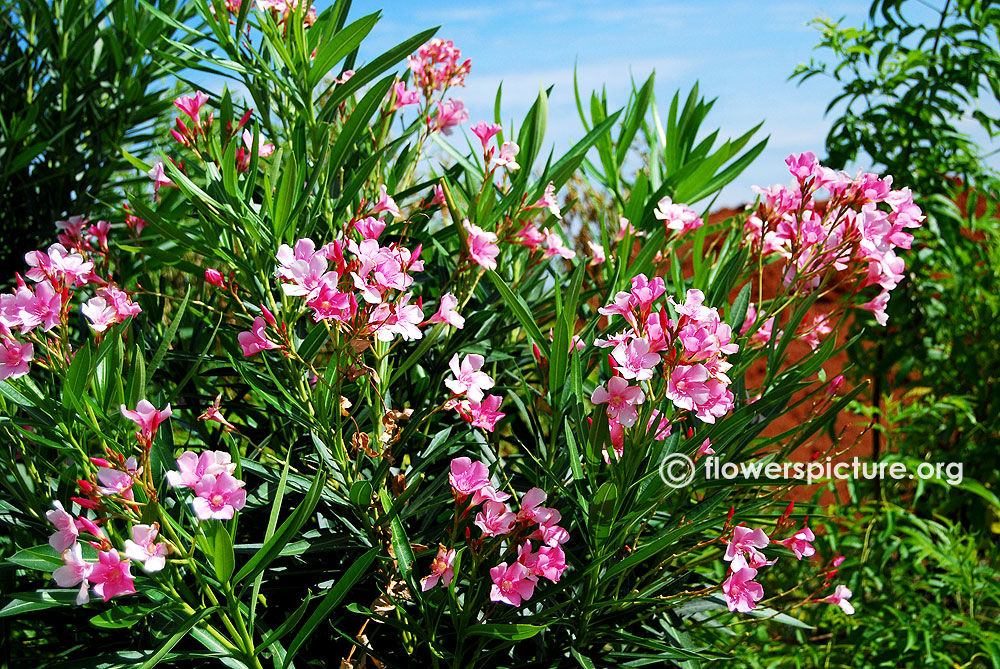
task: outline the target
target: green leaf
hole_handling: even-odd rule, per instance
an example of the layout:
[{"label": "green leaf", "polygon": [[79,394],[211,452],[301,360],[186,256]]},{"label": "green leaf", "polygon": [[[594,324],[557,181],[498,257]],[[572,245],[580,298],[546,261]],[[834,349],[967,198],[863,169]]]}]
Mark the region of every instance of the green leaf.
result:
[{"label": "green leaf", "polygon": [[22,549],[6,560],[16,565],[29,569],[51,572],[57,568],[63,566],[63,560],[50,545],[46,544],[30,548]]},{"label": "green leaf", "polygon": [[331,69],[335,65],[355,49],[371,31],[380,18],[380,12],[375,12],[359,19],[334,34],[332,39],[326,40],[316,48],[316,55],[312,62],[308,77],[308,84],[311,89],[317,86]]},{"label": "green leaf", "polygon": [[128,604],[120,604],[104,611],[90,619],[90,623],[95,626],[106,629],[121,629],[128,628],[145,619],[154,611],[163,605],[149,602]]},{"label": "green leaf", "polygon": [[140,666],[140,669],[150,669],[160,663],[176,644],[182,640],[202,619],[213,613],[219,607],[211,606],[194,612],[185,620],[178,625],[174,630],[171,635],[158,650]]},{"label": "green leaf", "polygon": [[294,656],[305,642],[316,630],[321,623],[326,620],[355,584],[364,577],[378,552],[378,548],[372,548],[360,558],[354,562],[351,566],[337,582],[334,587],[330,589],[296,635],[288,647],[282,667],[289,667]]},{"label": "green leaf", "polygon": [[[170,324],[165,332],[162,340],[147,368],[144,375],[148,378],[153,376],[161,363],[175,336],[180,325],[191,296],[191,289],[187,290]],[[130,408],[134,408],[133,404]]]},{"label": "green leaf", "polygon": [[235,568],[235,556],[232,539],[224,523],[220,521],[217,526],[213,544],[213,563],[217,577],[222,584],[227,584]]},{"label": "green leaf", "polygon": [[10,600],[0,611],[0,617],[14,617],[21,614],[61,606],[74,606],[77,595],[77,589],[69,590],[38,590],[30,592],[19,592],[6,595]]},{"label": "green leaf", "polygon": [[501,639],[509,641],[517,641],[532,638],[547,628],[545,625],[536,625],[521,623],[506,624],[502,623],[494,623],[492,624],[482,624],[470,626],[465,630],[468,635],[473,636],[484,636]]},{"label": "green leaf", "polygon": [[494,270],[484,270],[499,291],[504,302],[524,328],[527,335],[538,347],[542,353],[543,357],[551,358],[548,342],[542,334],[529,309],[521,296],[514,293],[502,278]]}]

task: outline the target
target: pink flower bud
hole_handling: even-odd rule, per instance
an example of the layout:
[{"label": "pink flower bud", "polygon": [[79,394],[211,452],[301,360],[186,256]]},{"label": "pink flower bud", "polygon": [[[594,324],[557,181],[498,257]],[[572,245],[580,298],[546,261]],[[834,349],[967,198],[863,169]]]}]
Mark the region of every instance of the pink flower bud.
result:
[{"label": "pink flower bud", "polygon": [[205,269],[205,279],[212,285],[221,288],[225,286],[225,280],[223,275],[219,270],[213,269]]},{"label": "pink flower bud", "polygon": [[270,310],[263,304],[260,305],[264,317],[268,324],[275,328],[276,325],[276,320],[274,316]]}]

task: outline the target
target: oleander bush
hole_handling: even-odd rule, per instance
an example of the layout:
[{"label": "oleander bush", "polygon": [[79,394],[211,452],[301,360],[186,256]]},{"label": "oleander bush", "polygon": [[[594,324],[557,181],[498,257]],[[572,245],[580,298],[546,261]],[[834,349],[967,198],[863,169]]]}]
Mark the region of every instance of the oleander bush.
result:
[{"label": "oleander bush", "polygon": [[[706,225],[703,208],[762,151],[755,130],[723,142],[703,129],[712,106],[695,89],[659,109],[650,75],[617,110],[602,95],[580,96],[584,137],[561,156],[545,149],[548,90],[543,89],[521,123],[501,125],[503,98],[498,90],[495,119],[470,119],[459,92],[474,68],[457,46],[427,30],[362,63],[357,53],[380,15],[350,16],[348,1],[318,13],[303,3],[194,1],[201,24],[152,12],[170,30],[149,47],[183,83],[197,71],[224,77],[247,95],[209,94],[192,84],[174,102],[171,130],[155,136],[143,154],[120,147],[133,173],[106,186],[128,205],[104,219],[78,209],[53,222],[56,241],[28,253],[0,302],[0,400],[3,406],[3,609],[7,657],[20,666],[450,666],[695,666],[745,654],[745,629],[756,643],[843,628],[866,595],[856,587],[860,530],[843,518],[844,539],[813,505],[787,503],[795,478],[719,480],[710,466],[777,463],[824,431],[859,393],[823,366],[848,343],[837,337],[849,317],[868,312],[883,326],[891,292],[902,280],[912,233],[925,219],[902,178],[847,174],[821,165],[810,151],[788,157],[789,185],[760,190],[755,205],[736,218]],[[775,436],[767,427],[799,406],[808,418]],[[601,192],[599,211],[561,193]],[[638,169],[628,158],[635,141],[647,147]],[[797,338],[811,344],[804,357],[788,353]],[[763,282],[764,269],[781,273],[778,285]]]}]

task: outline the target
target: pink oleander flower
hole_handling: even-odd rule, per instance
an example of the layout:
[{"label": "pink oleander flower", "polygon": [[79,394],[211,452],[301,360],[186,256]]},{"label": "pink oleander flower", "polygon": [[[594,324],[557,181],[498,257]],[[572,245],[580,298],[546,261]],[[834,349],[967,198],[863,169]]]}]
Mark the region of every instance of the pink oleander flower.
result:
[{"label": "pink oleander flower", "polygon": [[505,561],[491,569],[490,574],[494,584],[491,590],[490,599],[495,602],[502,602],[517,607],[521,606],[523,600],[528,600],[532,596],[536,582],[527,567],[519,562],[514,562],[509,568]]},{"label": "pink oleander flower", "polygon": [[385,219],[377,219],[373,217],[367,217],[354,223],[354,227],[362,236],[363,240],[376,240],[386,227]]},{"label": "pink oleander flower", "polygon": [[[744,526],[736,526],[723,559],[727,561],[732,561],[739,556],[745,556],[747,564],[753,567],[766,563],[766,557],[757,549],[766,548],[770,541],[765,532],[761,529],[752,530]],[[737,564],[734,562],[734,569]]]},{"label": "pink oleander flower", "polygon": [[742,613],[746,613],[756,608],[756,602],[763,598],[763,589],[761,585],[753,580],[757,574],[757,570],[749,567],[745,567],[731,573],[721,586],[727,599],[728,607],[731,612],[737,611]]},{"label": "pink oleander flower", "polygon": [[707,437],[705,440],[699,447],[696,454],[698,456],[702,456],[715,454],[710,441]]},{"label": "pink oleander flower", "polygon": [[627,380],[621,377],[614,377],[608,381],[606,385],[598,386],[594,391],[591,398],[591,402],[596,405],[601,404],[608,404],[607,414],[610,419],[617,420],[624,427],[632,427],[639,417],[635,407],[644,403],[645,396],[641,388],[629,385]]},{"label": "pink oleander flower", "polygon": [[420,92],[415,90],[411,91],[407,91],[405,82],[401,81],[397,81],[393,86],[393,93],[395,100],[391,111],[396,111],[405,106],[419,103],[420,97]]},{"label": "pink oleander flower", "polygon": [[554,183],[550,182],[546,187],[542,196],[539,200],[525,209],[547,208],[558,220],[562,218],[559,205],[555,193]]},{"label": "pink oleander flower", "polygon": [[492,537],[508,534],[513,528],[517,516],[504,503],[491,500],[485,500],[482,511],[477,514],[474,523],[482,530],[483,536]]},{"label": "pink oleander flower", "polygon": [[564,528],[556,524],[560,518],[558,512],[555,512],[549,523],[540,524],[536,530],[529,537],[533,539],[539,539],[546,545],[554,547],[566,543],[570,537],[568,531]]},{"label": "pink oleander flower", "polygon": [[545,578],[553,582],[558,582],[566,567],[564,550],[559,545],[551,546],[542,546],[536,554],[531,552],[532,547],[530,540],[526,540],[524,544],[518,548],[518,561],[530,571],[532,576]]},{"label": "pink oleander flower", "polygon": [[331,319],[345,322],[350,320],[357,311],[357,302],[353,292],[340,292],[335,282],[329,274],[321,280],[313,298],[307,301],[306,305],[313,310],[313,319],[316,323],[322,320]]},{"label": "pink oleander flower", "polygon": [[516,161],[516,157],[519,152],[519,146],[514,142],[503,142],[495,162],[499,166],[504,166],[510,173],[517,170],[521,167]]},{"label": "pink oleander flower", "polygon": [[547,500],[547,493],[536,487],[534,487],[525,492],[520,501],[520,509],[517,515],[518,522],[533,522],[537,524],[536,513],[545,518],[549,518],[551,514],[547,508],[540,505]]},{"label": "pink oleander flower", "polygon": [[81,308],[81,313],[90,320],[90,325],[96,332],[100,333],[106,330],[117,322],[117,313],[113,306],[108,304],[102,297],[93,297],[84,304]]},{"label": "pink oleander flower", "polygon": [[134,580],[130,570],[130,562],[122,560],[117,550],[99,551],[99,563],[94,563],[87,579],[94,584],[93,592],[103,598],[105,602],[109,601],[112,597],[123,594],[135,594]]},{"label": "pink oleander flower", "polygon": [[606,254],[604,248],[601,244],[591,241],[586,242],[591,255],[590,265],[603,265],[606,261]]},{"label": "pink oleander flower", "polygon": [[466,457],[460,457],[452,460],[450,466],[449,481],[456,497],[463,498],[475,493],[484,486],[490,486],[489,473],[488,467],[482,461],[473,461]]},{"label": "pink oleander flower", "polygon": [[157,410],[148,400],[144,399],[138,402],[135,410],[130,410],[123,404],[120,408],[122,415],[139,425],[141,437],[151,444],[161,423],[170,418],[173,413],[169,404],[163,410]]},{"label": "pink oleander flower", "polygon": [[886,326],[888,318],[886,310],[890,295],[888,291],[884,290],[875,298],[859,306],[859,308],[873,313],[879,325]]},{"label": "pink oleander flower", "polygon": [[845,377],[842,375],[838,375],[831,380],[827,386],[826,390],[824,391],[826,396],[832,396],[838,393],[845,381]]},{"label": "pink oleander flower", "polygon": [[841,608],[845,614],[850,615],[854,614],[855,610],[854,606],[848,601],[853,595],[850,589],[843,585],[837,585],[834,593],[821,600],[827,602],[835,604]]},{"label": "pink oleander flower", "polygon": [[779,542],[783,545],[792,550],[796,557],[800,560],[804,557],[810,557],[816,553],[815,548],[809,543],[815,540],[814,533],[807,527],[796,532],[793,536]]},{"label": "pink oleander flower", "polygon": [[132,302],[128,294],[113,283],[110,283],[98,289],[97,293],[115,312],[117,321],[122,322],[126,319],[141,313],[141,307],[137,304]]},{"label": "pink oleander flower", "polygon": [[236,511],[242,509],[246,501],[246,492],[243,488],[244,482],[236,479],[226,471],[216,476],[206,475],[196,484],[194,489],[196,496],[192,503],[196,514],[200,520],[216,519],[223,520],[229,520],[233,518]]},{"label": "pink oleander flower", "polygon": [[159,161],[148,173],[149,178],[153,181],[154,187],[154,192],[156,195],[161,187],[176,187],[176,185],[170,178],[165,175],[165,165],[163,161]]},{"label": "pink oleander flower", "polygon": [[97,473],[98,490],[102,495],[109,496],[118,495],[130,501],[134,498],[131,489],[135,482],[135,478],[142,473],[135,457],[129,457],[125,464],[125,470],[114,469],[107,467],[99,467]]},{"label": "pink oleander flower", "polygon": [[430,323],[447,323],[459,329],[464,329],[465,319],[455,309],[458,304],[458,299],[453,293],[447,293],[441,297],[438,310],[430,319]]},{"label": "pink oleander flower", "polygon": [[0,379],[15,379],[27,374],[29,370],[29,364],[33,358],[33,343],[19,343],[12,339],[0,339]]},{"label": "pink oleander flower", "polygon": [[376,337],[381,341],[391,341],[395,335],[399,335],[405,340],[421,339],[423,335],[418,326],[424,319],[423,311],[420,305],[423,298],[418,299],[418,304],[412,305],[407,304],[411,297],[411,293],[404,293],[395,304],[381,302],[371,313],[369,319],[373,327]]},{"label": "pink oleander flower", "polygon": [[142,564],[143,570],[147,573],[154,573],[163,569],[165,565],[165,558],[169,551],[169,547],[164,542],[154,543],[158,534],[158,524],[148,525],[141,524],[132,526],[131,531],[132,539],[125,540],[125,554],[129,559]]},{"label": "pink oleander flower", "polygon": [[465,219],[463,224],[467,234],[467,240],[470,258],[485,269],[493,270],[497,268],[496,258],[499,254],[500,250],[497,244],[498,239],[495,233],[486,231]]},{"label": "pink oleander flower", "polygon": [[282,346],[273,342],[266,338],[265,333],[267,324],[264,318],[258,316],[255,319],[251,331],[242,332],[238,334],[238,342],[242,349],[244,357],[248,357],[265,350],[284,348]]},{"label": "pink oleander flower", "polygon": [[533,252],[538,250],[546,241],[546,234],[541,231],[532,223],[528,221],[516,234],[517,243],[527,247]]},{"label": "pink oleander flower", "polygon": [[469,120],[469,113],[465,108],[461,99],[449,99],[442,102],[435,102],[436,109],[436,113],[432,120],[429,115],[427,120],[428,126],[431,131],[439,131],[447,136],[451,134],[453,128]]},{"label": "pink oleander flower", "polygon": [[464,85],[464,81],[471,68],[471,60],[467,59],[461,63],[461,50],[454,46],[453,41],[433,38],[418,49],[416,55],[407,56],[408,65],[413,74],[414,85],[425,90],[444,90],[452,86]]},{"label": "pink oleander flower", "polygon": [[231,461],[231,455],[224,451],[204,451],[199,455],[192,451],[186,451],[177,458],[177,470],[166,471],[166,477],[169,487],[188,487],[193,489],[206,476],[217,476],[223,473],[227,473],[231,475],[235,472],[236,464]]},{"label": "pink oleander flower", "polygon": [[201,91],[197,91],[194,96],[186,96],[177,98],[173,103],[178,109],[189,117],[196,125],[200,125],[200,110],[208,100],[208,95]]},{"label": "pink oleander flower", "polygon": [[431,573],[421,579],[421,590],[426,591],[432,588],[440,582],[441,586],[447,588],[451,583],[455,575],[453,570],[456,553],[455,549],[448,549],[443,545],[439,545],[439,550],[435,558],[431,564]]},{"label": "pink oleander flower", "polygon": [[56,552],[61,553],[76,543],[79,532],[74,516],[65,510],[60,501],[54,501],[52,510],[46,511],[46,518],[57,530],[49,539],[49,544]]},{"label": "pink oleander flower", "polygon": [[471,127],[472,133],[476,135],[480,140],[484,149],[485,150],[491,138],[503,130],[500,125],[493,123],[488,123],[484,121],[480,121]]},{"label": "pink oleander flower", "polygon": [[506,414],[499,411],[502,401],[502,397],[495,395],[488,395],[481,402],[475,401],[469,401],[467,407],[467,413],[463,414],[463,419],[467,420],[473,427],[479,427],[493,433],[497,422],[503,418]]},{"label": "pink oleander flower", "polygon": [[96,223],[91,225],[87,230],[88,234],[92,236],[101,249],[107,250],[108,246],[108,234],[110,233],[111,227],[110,223],[106,221],[101,220]]},{"label": "pink oleander flower", "polygon": [[431,201],[431,205],[437,205],[442,207],[446,207],[447,203],[443,187],[439,183],[432,188],[433,195]]},{"label": "pink oleander flower", "polygon": [[618,344],[611,354],[615,364],[615,368],[622,377],[626,379],[640,381],[652,379],[654,369],[660,360],[660,354],[650,352],[650,344],[645,338],[634,338],[626,344]]},{"label": "pink oleander flower", "polygon": [[480,504],[488,500],[499,503],[503,503],[510,499],[511,495],[501,491],[496,490],[491,483],[481,487],[473,494],[472,503],[474,505]]},{"label": "pink oleander flower", "polygon": [[374,214],[384,211],[390,213],[396,218],[402,218],[401,212],[392,197],[388,196],[387,189],[384,185],[379,185],[379,199],[369,213]]},{"label": "pink oleander flower", "polygon": [[66,588],[73,587],[80,583],[80,588],[76,600],[76,605],[83,605],[89,602],[89,584],[88,579],[95,565],[83,560],[81,544],[73,542],[72,547],[62,551],[63,566],[56,568],[53,572],[53,579],[59,587]]},{"label": "pink oleander flower", "polygon": [[10,296],[4,296],[9,304],[7,311],[14,313],[14,317],[6,319],[10,327],[20,325],[20,333],[24,334],[35,328],[40,326],[43,331],[47,332],[59,324],[63,305],[62,297],[48,280],[42,280],[35,288],[34,292],[27,286],[19,286],[12,300]]},{"label": "pink oleander flower", "polygon": [[222,273],[216,269],[209,268],[205,270],[205,278],[208,283],[216,287],[223,288],[225,287],[225,279]]},{"label": "pink oleander flower", "polygon": [[679,365],[671,372],[666,395],[678,408],[695,411],[697,407],[706,403],[712,395],[706,382],[709,378],[709,373],[705,366],[700,364],[694,365]]},{"label": "pink oleander flower", "polygon": [[543,258],[549,258],[557,255],[567,260],[576,257],[575,251],[569,248],[564,244],[561,236],[551,229],[547,229],[544,234],[546,248],[543,254]]},{"label": "pink oleander flower", "polygon": [[657,209],[653,213],[658,220],[663,220],[667,229],[684,233],[697,228],[703,225],[703,221],[695,211],[685,205],[675,203],[668,197],[664,197],[658,203]]},{"label": "pink oleander flower", "polygon": [[787,157],[785,161],[789,168],[790,173],[794,176],[801,182],[813,175],[819,164],[813,152],[805,152],[801,154],[792,154]]}]

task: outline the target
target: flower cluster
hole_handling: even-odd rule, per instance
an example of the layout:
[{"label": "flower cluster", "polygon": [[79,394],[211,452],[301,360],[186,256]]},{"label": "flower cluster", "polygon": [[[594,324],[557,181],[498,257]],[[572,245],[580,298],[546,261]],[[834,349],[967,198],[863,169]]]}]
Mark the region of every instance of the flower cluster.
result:
[{"label": "flower cluster", "polygon": [[[59,241],[46,249],[25,253],[25,261],[29,268],[23,276],[36,285],[31,286],[19,274],[13,292],[0,295],[0,379],[18,378],[28,373],[30,363],[35,357],[35,345],[41,343],[52,352],[59,342],[38,336],[59,327],[66,327],[69,321],[69,312],[77,289],[89,286],[95,286],[95,295],[82,305],[81,312],[89,321],[95,332],[102,333],[112,326],[140,313],[141,307],[132,301],[129,295],[112,281],[101,278],[96,272],[98,266],[107,269],[109,223],[100,220],[94,223],[82,216],[75,216],[56,223]],[[58,351],[56,357],[68,362],[72,351]]]},{"label": "flower cluster", "polygon": [[[820,165],[812,152],[791,156],[786,161],[796,182],[789,186],[777,186],[767,189],[756,188],[762,199],[746,224],[746,242],[763,255],[779,254],[784,264],[784,285],[791,290],[807,292],[817,289],[827,276],[854,283],[855,292],[870,286],[879,286],[877,297],[857,306],[873,313],[881,326],[887,323],[886,307],[890,292],[902,281],[905,262],[895,254],[895,248],[910,249],[913,237],[907,230],[920,226],[924,218],[909,189],[892,190],[892,177],[880,178],[870,173],[859,174],[856,178]],[[829,198],[823,203],[815,198],[823,190]]]},{"label": "flower cluster", "polygon": [[656,376],[666,377],[667,382],[664,394],[678,409],[692,412],[701,421],[713,423],[733,407],[734,399],[726,372],[732,367],[725,357],[738,351],[738,346],[732,342],[732,328],[722,321],[716,308],[704,306],[704,294],[698,290],[688,290],[684,304],[679,304],[670,297],[666,300],[679,317],[675,320],[669,317],[665,305],[656,310],[652,305],[666,292],[664,280],[658,276],[651,280],[641,274],[632,279],[631,291],[617,293],[613,303],[598,310],[604,316],[623,316],[631,327],[605,340],[597,339],[594,345],[612,349],[609,360],[615,376],[595,389],[591,397],[593,404],[605,404],[615,449],[619,451],[624,428],[632,427],[638,419],[638,407],[648,399],[641,386],[642,382],[648,383]]},{"label": "flower cluster", "polygon": [[499,410],[503,398],[496,395],[485,395],[483,391],[491,389],[494,385],[494,380],[485,372],[481,371],[486,359],[482,355],[469,354],[460,362],[459,355],[455,354],[449,363],[453,376],[445,380],[446,385],[452,393],[452,397],[445,403],[445,408],[457,410],[462,418],[473,426],[482,428],[490,432],[494,430],[497,422],[506,415]]},{"label": "flower cluster", "polygon": [[461,62],[461,50],[456,47],[452,41],[435,38],[420,47],[415,55],[407,56],[408,65],[413,75],[413,83],[426,92],[444,90],[452,86],[464,86],[464,82],[471,69],[471,60],[467,59]]},{"label": "flower cluster", "polygon": [[[214,119],[213,113],[209,112],[205,121],[201,117],[201,110],[210,98],[203,91],[197,91],[194,96],[183,96],[176,99],[173,104],[188,118],[187,124],[179,116],[175,118],[175,128],[171,129],[171,134],[177,142],[201,155],[209,150],[210,143],[206,132],[212,127]],[[243,145],[238,147],[235,157],[235,166],[238,173],[247,173],[250,167],[255,135],[246,127],[252,116],[252,109],[246,111],[238,121],[235,129],[230,125],[225,129],[224,146],[235,139],[236,135],[240,134]],[[160,187],[176,185],[165,175],[165,166],[161,161],[147,174],[154,183],[154,190],[158,192]],[[258,157],[268,157],[273,154],[276,147],[260,134],[258,141]]]},{"label": "flower cluster", "polygon": [[168,485],[172,487],[190,487],[196,494],[191,504],[199,520],[230,520],[246,503],[245,483],[233,476],[236,466],[231,460],[230,454],[222,451],[205,451],[200,454],[190,451],[186,451],[176,459],[177,469],[166,473]]},{"label": "flower cluster", "polygon": [[[569,533],[559,525],[562,516],[557,510],[542,506],[548,497],[542,489],[532,488],[521,497],[519,511],[515,513],[506,503],[512,496],[497,489],[490,480],[488,467],[482,462],[462,457],[451,461],[449,477],[459,519],[467,518],[475,506],[482,505],[473,522],[480,531],[480,538],[472,538],[470,530],[466,530],[467,547],[481,558],[498,551],[500,558],[509,557],[489,570],[492,584],[490,600],[517,607],[532,597],[540,577],[557,583],[566,568],[566,557],[562,547],[569,539]],[[424,592],[439,584],[448,588],[453,581],[457,549],[440,545],[429,574],[420,581]],[[466,505],[471,497],[471,507]]]}]

